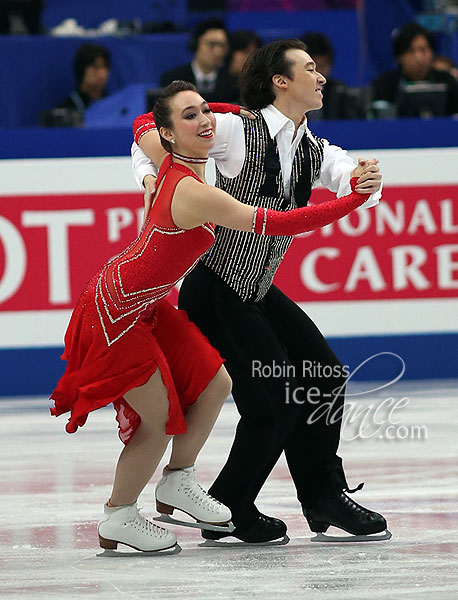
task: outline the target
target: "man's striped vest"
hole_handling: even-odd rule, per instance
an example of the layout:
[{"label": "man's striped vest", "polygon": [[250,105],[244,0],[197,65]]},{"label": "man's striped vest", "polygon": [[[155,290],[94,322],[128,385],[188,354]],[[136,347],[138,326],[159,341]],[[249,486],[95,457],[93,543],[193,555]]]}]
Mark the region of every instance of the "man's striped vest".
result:
[{"label": "man's striped vest", "polygon": [[[287,211],[307,204],[313,184],[319,176],[323,157],[323,141],[312,134],[304,134],[295,154],[292,168],[289,200],[285,199],[282,175],[276,141],[271,139],[267,125],[259,111],[253,111],[256,116],[255,121],[242,116],[244,125],[246,152],[245,160],[240,174],[232,179],[224,177],[217,169],[216,185],[240,201],[246,204]],[[203,263],[217,274],[245,300],[259,301],[266,293],[272,283],[275,273],[292,241],[291,236],[262,236],[249,232],[237,231],[218,226],[215,231],[216,237],[215,243],[202,259]]]}]

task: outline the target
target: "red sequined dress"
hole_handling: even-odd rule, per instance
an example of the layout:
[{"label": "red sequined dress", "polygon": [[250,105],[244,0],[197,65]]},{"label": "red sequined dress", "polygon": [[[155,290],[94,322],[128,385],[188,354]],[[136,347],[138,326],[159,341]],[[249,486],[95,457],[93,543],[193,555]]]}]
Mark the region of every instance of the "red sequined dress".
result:
[{"label": "red sequined dress", "polygon": [[171,214],[171,201],[178,181],[188,176],[198,177],[185,166],[172,162],[172,156],[167,156],[160,169],[157,185],[162,184],[145,225],[137,238],[121,253],[106,264],[89,282],[73,312],[65,337],[65,349],[62,359],[67,360],[66,369],[51,397],[56,402],[50,413],[57,416],[69,411],[71,414],[65,430],[72,433],[85,423],[89,412],[112,403],[116,409],[122,442],[127,443],[140,422],[140,417],[122,397],[131,389],[145,384],[158,367],[168,392],[169,406],[169,418],[166,428],[166,434],[186,433],[185,415],[187,406],[193,403],[215,375],[223,362],[219,354],[195,325],[188,320],[186,313],[173,307],[165,298],[177,282],[190,272],[214,241],[214,227],[210,223],[188,230],[179,229],[174,223]]}]

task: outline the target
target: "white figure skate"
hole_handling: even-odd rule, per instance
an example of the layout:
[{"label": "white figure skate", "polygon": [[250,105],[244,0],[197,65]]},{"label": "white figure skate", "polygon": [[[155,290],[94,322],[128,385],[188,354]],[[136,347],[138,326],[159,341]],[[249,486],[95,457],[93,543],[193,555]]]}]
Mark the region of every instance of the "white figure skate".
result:
[{"label": "white figure skate", "polygon": [[116,550],[118,543],[123,544],[143,552],[156,552],[175,547],[177,540],[174,533],[162,527],[155,525],[143,516],[139,514],[136,503],[132,504],[119,507],[110,507],[105,504],[104,509],[104,517],[99,521],[98,528],[99,542],[101,547],[107,550]]},{"label": "white figure skate", "polygon": [[[156,507],[161,516],[153,520],[185,526],[231,533],[235,529],[231,521],[231,510],[210,496],[197,482],[195,478],[195,468],[192,466],[181,469],[173,470],[164,469],[162,478],[156,486]],[[195,519],[197,523],[174,519],[170,516],[176,508]]]}]

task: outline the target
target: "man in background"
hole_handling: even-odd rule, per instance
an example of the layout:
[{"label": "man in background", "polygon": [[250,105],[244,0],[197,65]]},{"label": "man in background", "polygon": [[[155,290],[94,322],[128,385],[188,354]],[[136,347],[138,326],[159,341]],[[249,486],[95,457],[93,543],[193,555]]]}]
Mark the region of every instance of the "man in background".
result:
[{"label": "man in background", "polygon": [[300,38],[305,44],[309,54],[315,62],[317,71],[326,77],[326,84],[322,90],[323,96],[323,107],[319,110],[310,112],[306,117],[310,120],[354,119],[361,118],[365,118],[365,113],[363,104],[363,100],[360,96],[351,94],[347,85],[341,81],[331,77],[331,74],[334,62],[334,48],[331,42],[327,36],[320,32],[307,32]]},{"label": "man in background", "polygon": [[74,68],[77,81],[77,87],[71,93],[57,108],[62,109],[66,109],[72,112],[77,113],[82,117],[85,110],[94,102],[100,99],[106,95],[106,88],[110,72],[111,60],[109,52],[104,46],[89,43],[85,43],[78,48],[74,58]]},{"label": "man in background", "polygon": [[[393,37],[393,53],[398,64],[397,68],[381,75],[372,83],[373,97],[374,101],[382,100],[397,106],[400,94],[405,86],[413,83],[422,82],[445,84],[447,92],[445,114],[450,115],[458,113],[458,83],[449,72],[436,70],[433,66],[434,54],[434,46],[432,34],[415,22],[410,22],[394,32]],[[404,115],[402,109],[398,109],[398,116],[411,116]]]},{"label": "man in background", "polygon": [[193,60],[189,63],[180,66],[163,73],[160,79],[160,84],[163,88],[175,80],[183,80],[193,83],[201,94],[209,101],[239,101],[240,93],[236,80],[223,67],[224,60],[229,50],[229,43],[227,30],[224,22],[218,19],[208,19],[198,24],[195,28],[189,42],[189,48],[194,54]]},{"label": "man in background", "polygon": [[229,33],[230,51],[228,59],[228,70],[231,75],[237,78],[240,77],[243,67],[248,57],[258,48],[262,47],[262,42],[259,36],[254,32],[250,30],[239,30]]}]

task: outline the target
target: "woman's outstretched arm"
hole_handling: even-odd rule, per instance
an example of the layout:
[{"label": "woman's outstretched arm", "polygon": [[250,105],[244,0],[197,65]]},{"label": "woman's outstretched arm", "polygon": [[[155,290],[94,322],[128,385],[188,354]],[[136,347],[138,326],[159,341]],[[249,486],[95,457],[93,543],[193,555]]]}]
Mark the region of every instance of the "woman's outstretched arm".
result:
[{"label": "woman's outstretched arm", "polygon": [[322,203],[316,206],[308,206],[288,211],[277,211],[260,207],[255,207],[243,204],[225,192],[212,186],[202,184],[190,178],[185,178],[178,184],[171,206],[173,220],[177,226],[186,229],[190,229],[206,222],[210,222],[232,229],[248,231],[262,235],[294,235],[321,227],[341,218],[360,206],[367,200],[368,195],[357,194],[354,190],[359,177],[353,177],[351,181],[352,193],[347,196]]}]

